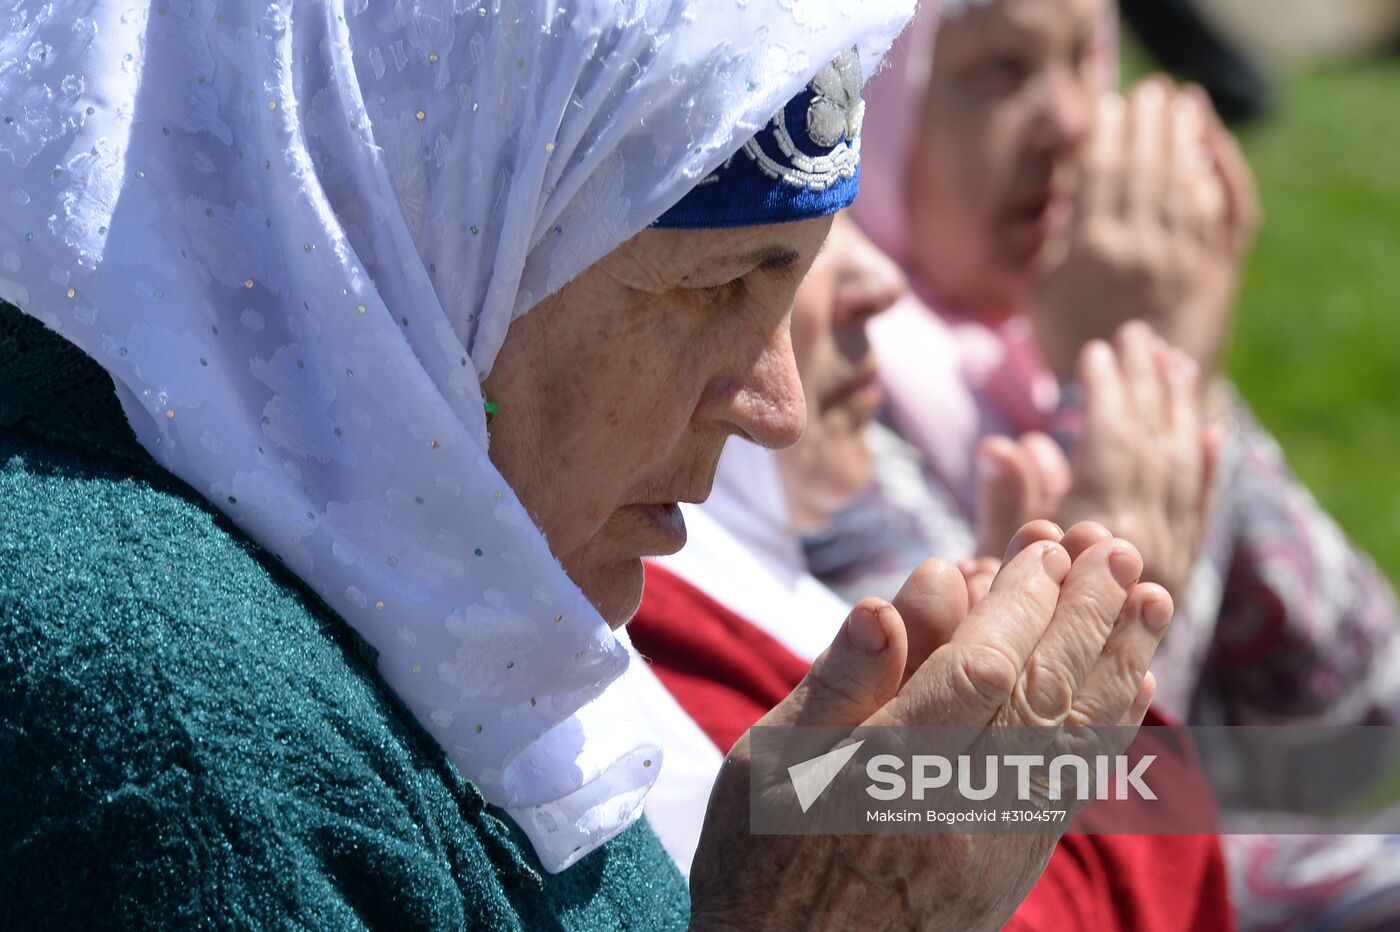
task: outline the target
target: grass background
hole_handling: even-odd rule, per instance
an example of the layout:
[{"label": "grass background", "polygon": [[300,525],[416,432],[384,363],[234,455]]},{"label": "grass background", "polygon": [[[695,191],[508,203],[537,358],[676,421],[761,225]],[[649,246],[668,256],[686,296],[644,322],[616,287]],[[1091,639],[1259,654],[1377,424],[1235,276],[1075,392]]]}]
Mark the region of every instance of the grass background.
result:
[{"label": "grass background", "polygon": [[[1241,288],[1235,337],[1226,366],[1264,423],[1280,441],[1299,476],[1359,545],[1370,552],[1392,581],[1400,581],[1400,54],[1365,61],[1321,66],[1279,77],[1275,115],[1239,132],[1256,177],[1266,217]],[[1130,44],[1125,48],[1124,75],[1140,75],[1147,69],[1140,52]]]},{"label": "grass background", "polygon": [[[1360,547],[1368,551],[1393,584],[1400,584],[1400,55],[1323,66],[1277,76],[1276,113],[1238,133],[1256,176],[1265,217],[1239,293],[1235,334],[1226,367],[1264,424],[1280,442],[1299,477]],[[1400,803],[1400,768],[1394,768],[1345,810],[1366,815]],[[1131,80],[1150,68],[1140,49],[1126,36],[1122,73]]]}]

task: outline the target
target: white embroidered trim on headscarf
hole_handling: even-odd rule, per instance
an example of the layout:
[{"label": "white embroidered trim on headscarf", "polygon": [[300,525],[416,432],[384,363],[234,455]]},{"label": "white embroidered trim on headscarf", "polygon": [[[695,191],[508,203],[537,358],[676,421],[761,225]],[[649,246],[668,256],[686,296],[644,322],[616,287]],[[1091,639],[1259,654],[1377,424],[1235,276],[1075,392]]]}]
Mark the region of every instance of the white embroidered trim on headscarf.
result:
[{"label": "white embroidered trim on headscarf", "polygon": [[121,3],[20,1],[0,21],[0,294],[83,349],[112,376],[131,426],[146,449],[284,563],[380,652],[379,671],[464,774],[523,825],[546,869],[558,872],[632,823],[661,760],[627,692],[627,653],[570,579],[488,457],[480,388],[512,321],[654,220],[718,165],[837,54],[856,45],[869,70],[911,12],[912,0],[658,0],[654,2],[453,0]]}]

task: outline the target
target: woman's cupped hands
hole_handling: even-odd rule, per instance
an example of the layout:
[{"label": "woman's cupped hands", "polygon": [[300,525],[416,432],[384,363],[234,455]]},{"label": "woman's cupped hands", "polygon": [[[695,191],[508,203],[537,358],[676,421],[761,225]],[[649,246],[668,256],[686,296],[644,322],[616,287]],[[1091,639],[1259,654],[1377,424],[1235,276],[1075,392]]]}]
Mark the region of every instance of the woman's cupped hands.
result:
[{"label": "woman's cupped hands", "polygon": [[[1136,547],[1097,524],[1085,522],[1065,530],[1041,519],[1017,531],[998,570],[984,560],[959,566],[931,559],[912,574],[892,603],[872,598],[856,604],[831,645],[793,692],[757,724],[835,726],[839,732],[867,726],[957,726],[993,743],[1000,728],[1023,725],[1065,733],[1077,726],[1122,726],[1111,731],[1123,744],[1141,722],[1156,687],[1147,669],[1173,614],[1171,595],[1158,584],[1139,582],[1144,565]],[[1001,928],[1040,876],[1060,835],[1052,825],[1040,834],[768,835],[749,831],[751,797],[781,804],[794,792],[786,776],[755,768],[750,732],[729,752],[711,798],[691,877],[694,928]]]}]

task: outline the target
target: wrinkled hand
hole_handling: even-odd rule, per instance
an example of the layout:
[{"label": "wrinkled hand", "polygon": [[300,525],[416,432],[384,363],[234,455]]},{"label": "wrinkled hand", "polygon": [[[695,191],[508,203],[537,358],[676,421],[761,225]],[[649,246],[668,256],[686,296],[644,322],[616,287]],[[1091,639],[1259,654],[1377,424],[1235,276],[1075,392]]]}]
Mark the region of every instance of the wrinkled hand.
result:
[{"label": "wrinkled hand", "polygon": [[1087,520],[1098,522],[1138,547],[1145,561],[1144,579],[1161,584],[1180,600],[1201,547],[1213,502],[1214,474],[1220,450],[1219,434],[1206,426],[1196,364],[1155,336],[1145,324],[1132,322],[1121,327],[1112,346],[1096,341],[1083,348],[1078,369],[1084,400],[1084,430],[1071,464],[1051,438],[1031,433],[1016,441],[999,437],[985,439],[979,449],[978,554],[993,554],[1020,523],[1039,517],[1052,517],[1064,526]]},{"label": "wrinkled hand", "polygon": [[1042,354],[1056,374],[1068,376],[1082,347],[1091,339],[1105,339],[1128,319],[1145,319],[1171,344],[1185,350],[1206,373],[1213,372],[1228,331],[1236,283],[1258,222],[1258,204],[1252,176],[1236,142],[1198,87],[1177,88],[1165,77],[1145,79],[1127,98],[1106,97],[1098,130],[1088,152],[1065,261],[1038,286],[1031,315]]},{"label": "wrinkled hand", "polygon": [[[759,722],[763,725],[945,725],[982,726],[1031,725],[1140,724],[1155,687],[1146,671],[1172,614],[1171,598],[1160,586],[1137,582],[1143,564],[1134,546],[1089,523],[1065,532],[1043,520],[1021,529],[986,595],[971,609],[963,572],[941,560],[928,561],[913,574],[892,604],[869,598],[856,606],[833,643],[794,692]],[[997,929],[1005,922],[1035,883],[1059,836],[763,836],[747,830],[750,793],[791,793],[790,786],[755,784],[747,735],[729,754],[713,792],[691,878],[694,928],[882,928]]]}]

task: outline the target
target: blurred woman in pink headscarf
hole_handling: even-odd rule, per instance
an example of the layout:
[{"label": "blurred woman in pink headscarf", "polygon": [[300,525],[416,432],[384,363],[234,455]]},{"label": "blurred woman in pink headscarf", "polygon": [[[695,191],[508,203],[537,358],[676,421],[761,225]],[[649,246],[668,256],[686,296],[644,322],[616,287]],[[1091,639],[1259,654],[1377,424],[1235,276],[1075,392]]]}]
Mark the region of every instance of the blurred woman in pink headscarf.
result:
[{"label": "blurred woman in pink headscarf", "polygon": [[[841,592],[863,592],[930,551],[955,558],[1000,551],[1010,533],[1029,517],[1050,516],[1063,523],[1092,517],[1139,544],[1151,577],[1177,595],[1178,620],[1154,662],[1163,711],[1194,722],[1245,724],[1389,722],[1400,716],[1400,628],[1392,590],[1289,471],[1281,452],[1216,368],[1228,332],[1234,290],[1258,217],[1252,179],[1241,153],[1199,90],[1152,77],[1122,97],[1113,91],[1116,25],[1101,0],[950,0],[927,2],[868,91],[864,190],[853,211],[868,236],[900,263],[911,283],[911,295],[868,326],[901,445],[885,444],[871,493],[808,541],[812,570]],[[1259,928],[1327,915],[1340,904],[1389,916],[1396,885],[1371,854],[1319,866],[1318,840],[1230,838],[1242,925]],[[1193,441],[1095,409],[1094,382],[1109,367],[1146,370],[1146,329],[1142,320],[1193,359],[1209,426]],[[871,512],[897,512],[919,498],[898,487],[919,475],[959,512],[960,534],[886,535]]]}]

